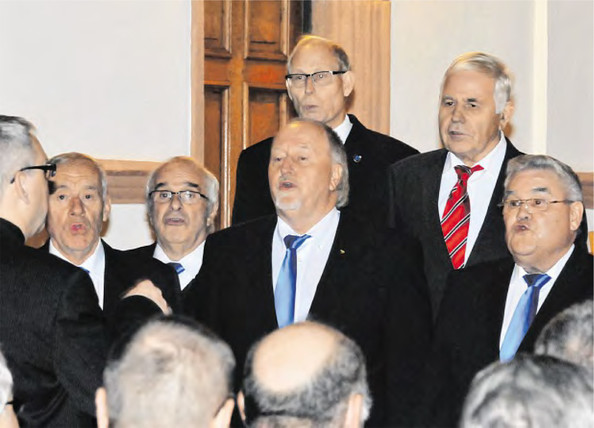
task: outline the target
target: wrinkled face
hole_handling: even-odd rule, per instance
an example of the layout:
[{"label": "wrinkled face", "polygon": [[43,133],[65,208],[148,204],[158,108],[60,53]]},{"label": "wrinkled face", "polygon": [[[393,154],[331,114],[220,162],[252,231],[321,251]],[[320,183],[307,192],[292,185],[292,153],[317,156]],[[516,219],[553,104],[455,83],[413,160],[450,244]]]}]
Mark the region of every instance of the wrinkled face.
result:
[{"label": "wrinkled face", "polygon": [[[583,205],[579,202],[549,204],[546,211],[527,208],[525,204],[517,208],[504,208],[503,215],[506,228],[506,241],[509,249],[517,263],[528,271],[544,272],[554,265],[573,243],[575,237],[575,233],[579,227],[583,213]],[[555,173],[549,170],[526,170],[516,174],[510,182],[506,191],[505,200],[528,199],[537,198],[549,201],[562,200],[566,199],[565,190],[560,180]]]},{"label": "wrinkled face", "polygon": [[[287,81],[288,94],[294,105],[296,111],[300,117],[312,119],[322,122],[332,128],[336,127],[344,121],[346,113],[346,99],[353,89],[354,79],[351,71],[341,75],[332,75],[330,84],[324,86],[320,85],[314,86],[309,77],[304,88],[293,88],[291,83]],[[311,43],[300,47],[293,57],[289,73],[304,73],[309,74],[321,71],[339,71],[338,61],[330,49],[324,43]]]},{"label": "wrinkled face", "polygon": [[446,79],[442,91],[439,112],[439,128],[441,141],[444,146],[458,157],[468,166],[472,166],[486,156],[497,144],[499,140],[499,130],[504,128],[512,112],[511,103],[507,104],[502,114],[497,114],[494,96],[495,80],[484,73],[466,70],[452,72]]},{"label": "wrinkled face", "polygon": [[[184,255],[195,249],[206,239],[208,226],[214,219],[214,211],[209,217],[208,208],[208,201],[198,196],[194,204],[185,204],[180,200],[179,195],[174,195],[169,202],[154,202],[154,206],[151,220],[159,243],[166,251],[173,246],[183,249]],[[174,192],[187,190],[198,191],[204,194],[206,190],[206,179],[193,165],[183,162],[173,161],[161,168],[155,179],[155,190],[169,190]]]},{"label": "wrinkled face", "polygon": [[[31,187],[32,191],[32,206],[33,221],[32,230],[33,234],[39,233],[44,228],[48,209],[48,186],[45,172],[41,170],[30,170],[25,173],[30,175],[34,181]],[[42,165],[47,163],[47,157],[38,140],[34,137],[32,137],[35,155],[35,160],[33,165]]]},{"label": "wrinkled face", "polygon": [[49,198],[49,210],[47,224],[48,231],[56,248],[69,260],[76,264],[80,264],[92,254],[99,241],[103,223],[108,220],[111,206],[109,201],[103,201],[102,188],[99,172],[90,161],[76,160],[57,165],[56,175],[52,179],[54,191]]},{"label": "wrinkled face", "polygon": [[314,124],[305,122],[294,122],[283,128],[275,137],[271,150],[271,156],[269,166],[269,179],[271,194],[279,215],[283,218],[287,216],[305,218],[321,218],[335,206],[337,197],[335,191],[342,173],[341,165],[332,162],[330,145],[324,131]]}]

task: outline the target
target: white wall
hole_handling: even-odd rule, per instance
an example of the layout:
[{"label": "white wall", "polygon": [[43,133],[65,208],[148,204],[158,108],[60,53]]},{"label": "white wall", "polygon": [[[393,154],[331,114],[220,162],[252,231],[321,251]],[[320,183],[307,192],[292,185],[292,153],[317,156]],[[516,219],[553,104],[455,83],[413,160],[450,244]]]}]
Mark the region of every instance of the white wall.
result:
[{"label": "white wall", "polygon": [[[178,154],[190,154],[190,58],[191,6],[189,0],[149,1],[0,1],[0,113],[25,117],[37,126],[40,139],[49,156],[68,151],[79,151],[100,158],[147,160],[161,161]],[[116,205],[112,212],[107,241],[117,247],[126,248],[150,242],[150,236],[144,220],[144,207],[140,205]]]}]

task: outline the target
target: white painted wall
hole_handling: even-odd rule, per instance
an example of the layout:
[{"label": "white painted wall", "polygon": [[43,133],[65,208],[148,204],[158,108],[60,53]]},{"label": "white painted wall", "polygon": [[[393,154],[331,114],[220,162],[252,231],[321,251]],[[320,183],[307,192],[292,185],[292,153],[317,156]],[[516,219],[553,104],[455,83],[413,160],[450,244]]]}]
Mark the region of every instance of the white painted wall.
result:
[{"label": "white painted wall", "polygon": [[[190,59],[191,5],[189,0],[147,1],[40,1],[2,0],[0,6],[0,113],[25,117],[37,126],[40,139],[49,156],[68,151],[79,151],[100,158],[147,160],[161,161],[178,154],[190,154]],[[151,242],[142,205],[116,205],[112,212],[107,241],[118,248],[127,248]]]}]

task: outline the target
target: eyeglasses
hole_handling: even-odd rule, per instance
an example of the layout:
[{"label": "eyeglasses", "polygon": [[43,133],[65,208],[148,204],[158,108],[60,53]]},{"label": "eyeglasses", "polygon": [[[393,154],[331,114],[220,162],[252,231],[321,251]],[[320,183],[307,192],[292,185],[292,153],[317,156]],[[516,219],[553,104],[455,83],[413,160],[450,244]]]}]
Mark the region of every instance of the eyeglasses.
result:
[{"label": "eyeglasses", "polygon": [[[19,172],[36,169],[43,170],[45,173],[46,179],[48,179],[56,175],[56,164],[48,163],[49,164],[30,166],[19,169],[18,173]],[[15,176],[11,179],[10,183],[13,184],[16,178],[16,173]]]},{"label": "eyeglasses", "polygon": [[208,197],[199,191],[185,190],[175,192],[168,190],[153,190],[148,194],[153,198],[156,203],[170,203],[175,195],[178,195],[181,202],[185,204],[194,204],[198,202],[202,198],[209,202]]},{"label": "eyeglasses", "polygon": [[542,212],[548,209],[550,204],[563,203],[569,204],[575,202],[571,200],[556,200],[550,201],[545,199],[537,198],[533,198],[529,199],[514,199],[506,200],[497,205],[507,211],[519,210],[523,204],[528,212],[538,211]]},{"label": "eyeglasses", "polygon": [[336,75],[343,74],[347,72],[347,70],[340,70],[338,71],[321,71],[309,74],[303,73],[287,74],[285,77],[290,83],[293,86],[297,88],[302,88],[306,86],[307,79],[311,77],[312,84],[319,86],[325,86],[330,84],[332,80],[332,75]]}]

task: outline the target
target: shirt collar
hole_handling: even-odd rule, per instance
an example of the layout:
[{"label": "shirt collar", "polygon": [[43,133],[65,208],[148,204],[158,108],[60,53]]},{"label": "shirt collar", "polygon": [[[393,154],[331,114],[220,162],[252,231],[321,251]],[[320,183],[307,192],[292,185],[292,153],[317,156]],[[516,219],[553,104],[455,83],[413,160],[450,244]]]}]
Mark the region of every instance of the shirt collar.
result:
[{"label": "shirt collar", "polygon": [[105,266],[105,253],[103,245],[100,239],[95,249],[91,255],[81,264],[77,264],[73,263],[64,256],[57,248],[54,244],[52,239],[50,239],[49,248],[49,253],[54,255],[74,265],[82,268],[86,270],[90,273],[98,273],[102,274],[103,270],[102,266]]},{"label": "shirt collar", "polygon": [[166,264],[169,263],[179,263],[186,268],[190,266],[198,264],[202,258],[202,255],[204,250],[205,240],[199,246],[179,260],[171,260],[164,251],[162,247],[157,243],[155,249],[153,256],[156,259]]},{"label": "shirt collar", "polygon": [[[498,177],[499,172],[505,156],[507,145],[505,135],[500,130],[500,139],[496,146],[482,159],[477,164],[482,166],[483,170],[477,172],[477,173],[488,174]],[[465,165],[463,161],[450,151],[448,151],[444,169],[444,173],[450,172],[451,173],[455,173],[454,167],[460,165]]]},{"label": "shirt collar", "polygon": [[[324,217],[309,230],[305,233],[311,236],[310,240],[316,240],[322,238],[334,229],[330,226],[334,223],[338,224],[338,221],[340,217],[340,211],[334,206]],[[278,216],[276,232],[282,241],[288,235],[300,235],[293,230],[286,222],[279,217]]]},{"label": "shirt collar", "polygon": [[333,129],[339,137],[341,140],[343,144],[344,144],[353,126],[348,115],[345,115],[345,118],[343,122],[337,127]]},{"label": "shirt collar", "polygon": [[[575,246],[573,243],[572,245],[566,253],[546,272],[543,272],[551,277],[554,282],[561,272],[574,250]],[[519,278],[524,276],[524,275],[528,274],[522,266],[516,265]]]}]

